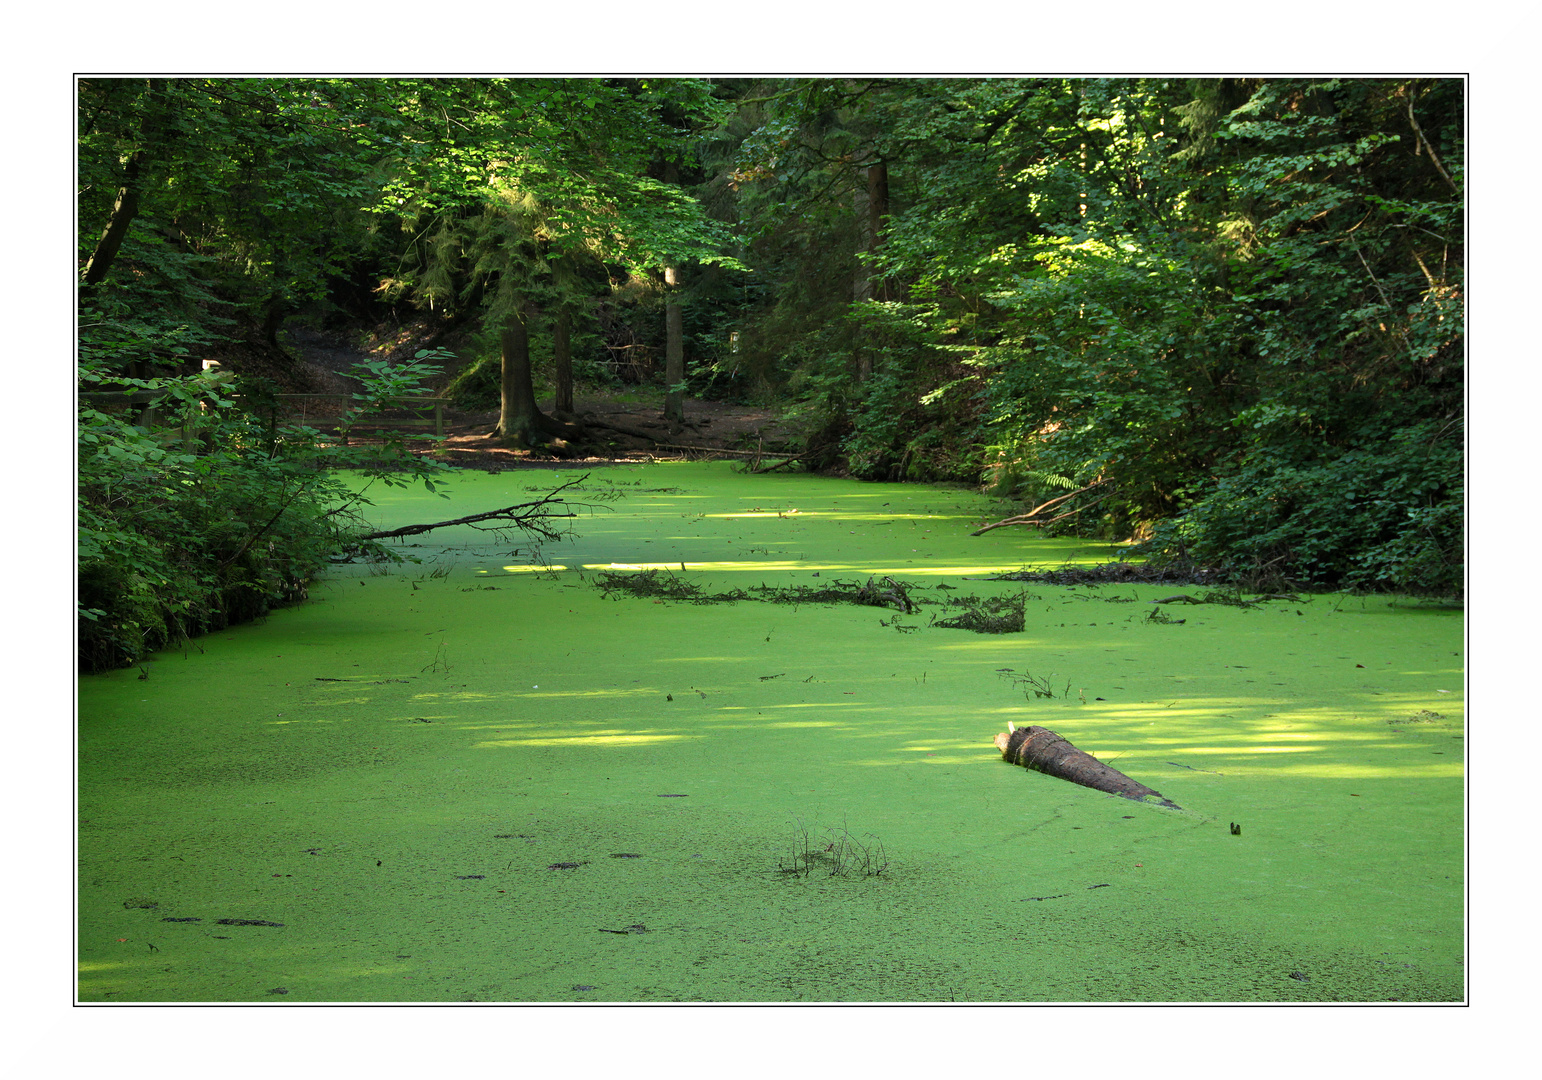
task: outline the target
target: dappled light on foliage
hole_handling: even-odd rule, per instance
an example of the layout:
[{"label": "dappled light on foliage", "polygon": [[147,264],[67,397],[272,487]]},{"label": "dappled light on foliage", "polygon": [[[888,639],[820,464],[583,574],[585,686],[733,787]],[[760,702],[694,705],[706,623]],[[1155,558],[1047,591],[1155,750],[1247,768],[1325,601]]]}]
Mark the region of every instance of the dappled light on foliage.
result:
[{"label": "dappled light on foliage", "polygon": [[[356,544],[361,493],[333,488],[329,469],[374,469],[375,484],[446,482],[436,457],[386,435],[383,450],[348,445],[351,427],[429,387],[498,414],[486,444],[540,457],[605,456],[615,435],[686,453],[699,426],[681,410],[685,393],[775,407],[795,434],[730,450],[748,471],[809,469],[872,480],[964,482],[1004,500],[1000,515],[970,524],[1137,543],[1136,555],[1257,591],[1334,587],[1461,598],[1464,576],[1465,81],[1443,77],[1243,77],[1205,78],[83,78],[78,81],[80,664],[91,670],[138,663],[149,650],[295,602],[329,558],[391,556]],[[332,432],[281,418],[280,394],[311,391],[299,341],[323,333],[373,343]],[[575,411],[578,384],[661,399],[664,423],[651,432]],[[843,509],[741,501],[727,519],[826,517],[859,528],[886,520],[873,495],[856,493]]]}]

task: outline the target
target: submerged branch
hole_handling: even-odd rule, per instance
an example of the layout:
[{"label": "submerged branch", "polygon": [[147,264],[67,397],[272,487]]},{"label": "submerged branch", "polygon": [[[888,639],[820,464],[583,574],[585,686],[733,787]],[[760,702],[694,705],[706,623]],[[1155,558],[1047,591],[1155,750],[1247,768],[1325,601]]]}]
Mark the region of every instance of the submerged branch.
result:
[{"label": "submerged branch", "polygon": [[549,539],[556,539],[558,534],[544,523],[553,519],[577,517],[573,512],[554,512],[550,507],[568,507],[575,505],[557,497],[561,491],[583,482],[590,475],[586,474],[563,484],[538,500],[445,521],[405,526],[397,529],[375,532],[361,535],[358,540],[379,540],[418,535],[437,529],[460,525],[486,528],[485,522],[499,522],[494,528],[515,527],[540,534]]}]

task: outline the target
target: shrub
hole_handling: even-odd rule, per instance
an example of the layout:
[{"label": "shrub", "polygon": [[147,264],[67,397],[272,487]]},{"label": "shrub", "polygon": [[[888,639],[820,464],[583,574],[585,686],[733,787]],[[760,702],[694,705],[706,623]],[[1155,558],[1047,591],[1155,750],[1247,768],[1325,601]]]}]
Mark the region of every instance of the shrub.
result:
[{"label": "shrub", "polygon": [[1463,488],[1461,451],[1456,426],[1427,420],[1377,440],[1363,439],[1334,455],[1303,462],[1288,460],[1280,449],[1258,453],[1215,481],[1183,515],[1161,524],[1145,549],[1157,558],[1180,556],[1225,567],[1235,576],[1267,572],[1302,584],[1398,590],[1422,594],[1457,595],[1463,588]]},{"label": "shrub", "polygon": [[[398,439],[379,446],[345,448],[330,444],[311,428],[275,426],[238,407],[227,376],[206,375],[150,379],[107,378],[90,366],[82,374],[83,385],[152,392],[167,421],[140,426],[119,409],[81,404],[78,422],[78,663],[82,670],[97,671],[136,664],[150,653],[195,635],[259,617],[274,607],[305,598],[309,579],[339,550],[362,547],[380,558],[393,557],[379,546],[360,545],[358,511],[368,501],[339,481],[337,469],[360,466],[369,480],[401,485],[421,479],[433,491],[440,466],[407,453]],[[420,380],[434,370],[420,358],[402,366],[374,360],[356,370],[366,388],[352,417],[355,426],[367,411],[416,392]]]}]

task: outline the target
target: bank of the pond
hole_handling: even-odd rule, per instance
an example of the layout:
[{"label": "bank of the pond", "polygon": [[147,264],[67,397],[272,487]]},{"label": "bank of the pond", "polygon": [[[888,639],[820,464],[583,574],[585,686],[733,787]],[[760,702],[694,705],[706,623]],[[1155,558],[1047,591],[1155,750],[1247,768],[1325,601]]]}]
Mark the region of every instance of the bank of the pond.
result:
[{"label": "bank of the pond", "polygon": [[[1454,1001],[1463,997],[1461,614],[1329,595],[1253,608],[1154,605],[1171,587],[1069,588],[980,580],[1001,571],[1108,559],[1112,549],[1002,530],[970,538],[989,506],[971,492],[793,476],[745,477],[720,464],[594,469],[573,540],[533,553],[527,542],[459,528],[402,548],[421,563],[339,566],[305,604],[158,657],[145,681],[129,670],[80,681],[80,998],[85,1001]],[[926,601],[962,594],[1023,596],[1028,624],[1021,634],[981,635],[927,625],[936,611],[748,602],[707,606],[607,595],[593,585],[598,572],[662,566],[713,591],[893,575]],[[1186,809],[1176,814],[1006,766],[990,741],[1010,721],[1048,726]],[[381,528],[493,509],[550,489],[548,472],[462,475],[451,500],[384,492],[376,515]]]}]

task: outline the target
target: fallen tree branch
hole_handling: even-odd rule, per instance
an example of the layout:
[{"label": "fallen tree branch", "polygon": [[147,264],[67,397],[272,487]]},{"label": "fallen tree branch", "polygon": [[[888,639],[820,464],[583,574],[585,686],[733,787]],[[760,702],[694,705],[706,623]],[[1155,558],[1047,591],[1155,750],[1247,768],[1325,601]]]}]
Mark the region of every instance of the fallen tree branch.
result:
[{"label": "fallen tree branch", "polygon": [[[695,446],[676,444],[658,443],[657,448],[662,449],[680,450],[712,454],[723,454],[735,456],[755,458],[759,455],[764,456],[763,451],[745,451],[722,448]],[[781,456],[775,454],[771,456]]]},{"label": "fallen tree branch", "polygon": [[660,440],[655,436],[641,430],[597,419],[590,416],[582,419],[583,426],[603,428],[660,445]]},{"label": "fallen tree branch", "polygon": [[762,474],[769,473],[806,459],[814,455],[818,451],[805,451],[803,454],[788,456],[773,453],[766,456],[783,458],[775,464],[766,466],[760,464],[761,459],[757,458],[750,464],[749,471],[754,474]]},{"label": "fallen tree branch", "polygon": [[976,536],[997,528],[1014,525],[1030,525],[1041,527],[1081,512],[1088,507],[1084,507],[1062,513],[1045,521],[1033,520],[1040,514],[1106,483],[1106,479],[1099,479],[1077,490],[1047,501],[1021,515],[1015,515],[985,526],[970,534]]},{"label": "fallen tree branch", "polygon": [[870,577],[865,585],[857,591],[856,602],[873,606],[893,606],[907,614],[913,614],[916,609],[914,602],[909,598],[907,586],[902,584],[891,577],[886,576],[881,581],[890,587],[884,590],[876,581],[874,577]]},{"label": "fallen tree branch", "polygon": [[567,507],[573,504],[557,497],[560,492],[589,478],[587,474],[563,484],[538,500],[450,520],[425,524],[418,524],[360,535],[359,540],[379,540],[418,535],[442,528],[461,525],[483,528],[485,522],[500,522],[495,528],[515,527],[539,534],[548,539],[558,539],[561,534],[543,523],[554,519],[577,517],[573,512],[557,513],[545,508],[555,506]]}]

